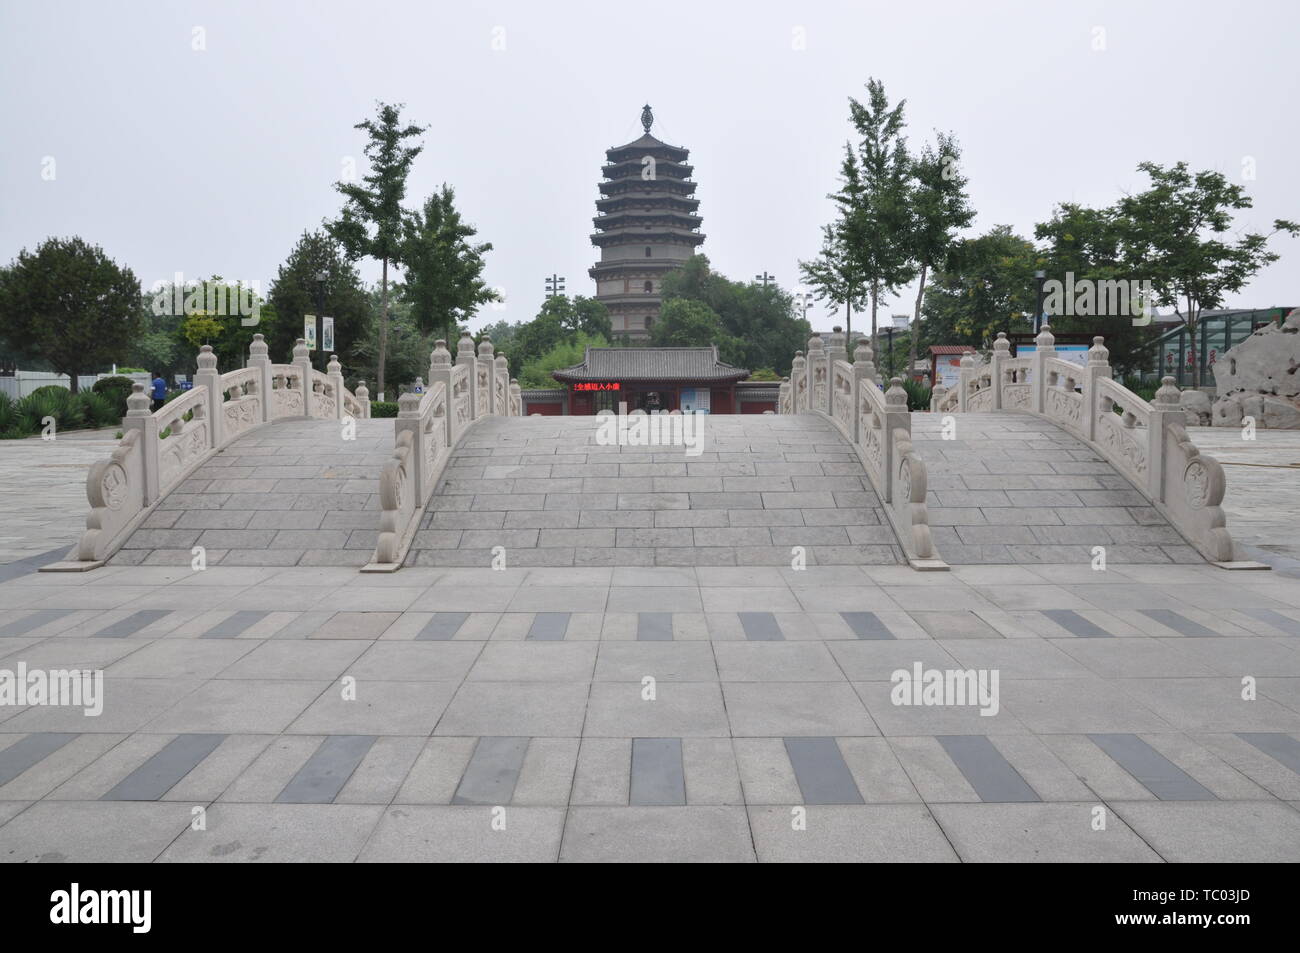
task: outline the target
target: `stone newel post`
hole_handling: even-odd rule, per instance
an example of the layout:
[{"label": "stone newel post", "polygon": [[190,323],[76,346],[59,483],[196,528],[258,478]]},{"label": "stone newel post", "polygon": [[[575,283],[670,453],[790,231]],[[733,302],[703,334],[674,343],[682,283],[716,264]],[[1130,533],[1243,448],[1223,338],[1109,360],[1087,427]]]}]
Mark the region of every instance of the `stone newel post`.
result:
[{"label": "stone newel post", "polygon": [[271,406],[273,382],[268,347],[261,333],[257,333],[250,344],[248,366],[258,369],[258,392],[262,422],[269,422],[273,416],[273,411]]},{"label": "stone newel post", "polygon": [[863,386],[875,386],[876,370],[874,363],[874,353],[867,338],[863,337],[859,341],[854,350],[852,402],[852,439],[860,445],[862,441],[861,424],[861,390]]},{"label": "stone newel post", "polygon": [[443,339],[438,339],[430,356],[429,386],[431,390],[440,382],[444,387],[444,419],[442,423],[445,443],[449,446],[452,439],[452,422],[455,411],[452,390],[452,367],[451,356]]},{"label": "stone newel post", "polygon": [[343,395],[344,385],[341,365],[336,355],[331,355],[327,368],[328,383],[332,391],[335,402],[335,419],[341,419],[344,415],[344,406]]},{"label": "stone newel post", "polygon": [[992,410],[1001,410],[1003,406],[1002,391],[1005,381],[1004,365],[1010,356],[1010,344],[1005,332],[998,332],[991,357],[991,365],[990,384],[993,389],[992,400]]},{"label": "stone newel post", "polygon": [[900,429],[910,436],[911,428],[911,415],[908,409],[907,391],[902,387],[902,377],[893,377],[884,395],[886,407],[883,424],[883,459],[885,494],[885,502],[894,502],[895,485],[897,481],[898,460],[895,458],[893,434],[896,429]]},{"label": "stone newel post", "polygon": [[131,394],[127,399],[127,413],[122,422],[124,432],[133,429],[140,431],[139,443],[143,465],[143,506],[150,506],[159,499],[159,431],[158,422],[151,410],[151,401],[141,382],[135,382]]},{"label": "stone newel post", "polygon": [[224,397],[221,387],[221,376],[217,368],[217,359],[211,347],[205,344],[201,347],[197,360],[197,370],[194,383],[196,387],[206,387],[205,410],[208,418],[209,438],[209,447],[214,448],[221,446],[223,438],[222,430],[224,419]]},{"label": "stone newel post", "polygon": [[489,336],[485,335],[480,342],[478,348],[478,360],[477,387],[487,390],[482,396],[481,403],[476,413],[475,418],[483,414],[498,414],[496,391],[493,378],[495,366],[494,346]]},{"label": "stone newel post", "polygon": [[[462,333],[457,343],[456,366],[468,366],[467,372],[470,403],[470,420],[477,419],[482,413],[483,402],[486,395],[482,393],[478,385],[478,367],[472,338],[467,331]],[[449,384],[447,392],[448,419],[453,413],[453,396]]]},{"label": "stone newel post", "polygon": [[523,416],[523,410],[522,389],[517,379],[512,378],[509,382],[509,390],[511,402],[511,414],[513,415],[513,408],[517,406],[519,410],[518,416]]},{"label": "stone newel post", "polygon": [[960,357],[958,389],[959,387],[957,411],[964,413],[967,409],[967,403],[970,390],[970,385],[974,378],[976,367],[976,355],[972,352],[967,352]]},{"label": "stone newel post", "polygon": [[827,361],[827,394],[826,403],[823,409],[827,414],[833,417],[835,412],[834,364],[838,361],[847,361],[848,355],[845,346],[845,339],[840,327],[836,326],[832,330],[826,349]]},{"label": "stone newel post", "polygon": [[1088,353],[1088,363],[1084,371],[1083,390],[1083,418],[1082,423],[1086,437],[1091,441],[1096,441],[1098,415],[1104,411],[1100,408],[1097,381],[1102,378],[1109,378],[1113,375],[1108,360],[1108,349],[1104,347],[1104,337],[1096,336]]},{"label": "stone newel post", "polygon": [[1035,339],[1036,349],[1032,357],[1031,368],[1031,385],[1032,403],[1031,408],[1035,413],[1043,414],[1045,409],[1045,395],[1048,384],[1047,359],[1056,356],[1054,345],[1054,336],[1047,324],[1043,324],[1039,333]]},{"label": "stone newel post", "polygon": [[1175,424],[1184,425],[1186,418],[1180,403],[1180,392],[1173,376],[1164,376],[1161,381],[1161,386],[1154,395],[1148,428],[1149,445],[1147,459],[1148,493],[1156,502],[1165,503],[1164,491],[1166,459],[1165,448],[1168,429]]},{"label": "stone newel post", "polygon": [[807,362],[808,388],[808,405],[806,409],[826,411],[829,387],[829,371],[827,363],[825,343],[818,333],[814,333],[808,343]]},{"label": "stone newel post", "polygon": [[303,394],[303,416],[312,417],[313,388],[312,383],[312,369],[308,348],[305,340],[300,338],[296,342],[294,347],[292,364],[300,371]]},{"label": "stone newel post", "polygon": [[[494,360],[494,375],[492,384],[494,405],[493,412],[499,416],[509,416],[509,401],[510,395],[509,380],[509,366],[507,357],[502,353],[497,353]],[[498,393],[498,384],[500,384],[500,393]]]},{"label": "stone newel post", "polygon": [[779,386],[779,392],[777,413],[793,413],[793,407],[790,402],[792,391],[791,385],[789,377],[783,377]]},{"label": "stone newel post", "polygon": [[361,416],[364,420],[370,418],[371,413],[369,391],[364,381],[359,381],[354,395],[361,410]]},{"label": "stone newel post", "polygon": [[[792,363],[791,378],[791,413],[796,414],[808,408],[808,393],[807,362],[803,351],[797,351]],[[804,397],[800,399],[800,388],[801,382],[804,389]]]}]

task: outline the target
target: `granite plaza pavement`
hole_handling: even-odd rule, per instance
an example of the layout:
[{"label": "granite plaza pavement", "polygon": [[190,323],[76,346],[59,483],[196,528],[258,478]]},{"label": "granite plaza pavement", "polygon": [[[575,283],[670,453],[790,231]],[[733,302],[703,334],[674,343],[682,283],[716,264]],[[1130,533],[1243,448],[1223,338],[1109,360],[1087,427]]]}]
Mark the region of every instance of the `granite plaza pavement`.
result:
[{"label": "granite plaza pavement", "polygon": [[[1256,861],[1300,858],[1300,567],[1293,529],[1300,514],[1300,438],[1261,431],[1255,444],[1218,446],[1236,432],[1192,431],[1229,469],[1228,526],[1273,572],[1231,572],[1188,560],[1112,562],[1101,573],[1079,558],[1017,563],[1012,539],[1007,560],[921,573],[899,563],[880,534],[878,507],[818,420],[777,428],[719,419],[718,443],[684,462],[679,449],[600,456],[541,421],[531,446],[479,424],[449,470],[406,567],[392,575],[310,564],[349,546],[291,547],[266,513],[307,513],[346,523],[344,503],[298,502],[312,488],[276,480],[334,480],[362,512],[372,505],[363,475],[321,461],[266,464],[326,470],[198,476],[166,512],[252,512],[239,529],[265,545],[211,547],[207,569],[192,571],[185,542],[164,535],[89,573],[36,573],[72,545],[84,522],[84,468],[113,442],[105,432],[0,444],[0,669],[102,669],[106,700],[97,718],[71,707],[0,705],[0,858],[10,861],[756,860],[857,861]],[[997,671],[1001,679],[996,715],[972,705],[894,705],[892,672],[921,668]],[[486,533],[510,529],[506,570],[487,569]],[[269,480],[234,502],[210,480]],[[808,530],[808,567],[791,569],[789,549]],[[279,493],[279,509],[257,508],[255,495]]]}]

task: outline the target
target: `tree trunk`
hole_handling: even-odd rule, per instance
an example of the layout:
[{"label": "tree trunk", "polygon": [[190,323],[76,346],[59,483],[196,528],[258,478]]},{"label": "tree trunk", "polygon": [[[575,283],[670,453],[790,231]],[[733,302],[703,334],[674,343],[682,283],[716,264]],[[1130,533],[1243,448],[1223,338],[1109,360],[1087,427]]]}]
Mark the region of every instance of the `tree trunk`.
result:
[{"label": "tree trunk", "polygon": [[377,369],[378,393],[382,400],[385,395],[385,373],[387,342],[388,318],[388,291],[387,284],[388,258],[384,256],[382,266],[381,307]]},{"label": "tree trunk", "polygon": [[873,281],[871,288],[871,328],[872,348],[874,353],[879,354],[878,335],[878,327],[877,316],[879,285],[878,281]]},{"label": "tree trunk", "polygon": [[847,350],[852,353],[851,333],[852,327],[852,303],[851,298],[846,301],[846,311],[845,338]]},{"label": "tree trunk", "polygon": [[70,392],[75,395],[79,392],[79,374],[77,370],[73,369],[66,372],[70,378]]},{"label": "tree trunk", "polygon": [[919,340],[920,323],[927,270],[926,263],[922,262],[919,274],[919,285],[917,294],[911,331],[908,362],[906,370],[906,378],[911,380],[916,365]]},{"label": "tree trunk", "polygon": [[1199,320],[1199,308],[1193,310],[1193,304],[1189,299],[1188,306],[1188,320],[1187,324],[1189,341],[1189,347],[1192,357],[1191,380],[1193,389],[1200,389],[1200,372],[1202,357],[1199,348],[1198,332]]}]

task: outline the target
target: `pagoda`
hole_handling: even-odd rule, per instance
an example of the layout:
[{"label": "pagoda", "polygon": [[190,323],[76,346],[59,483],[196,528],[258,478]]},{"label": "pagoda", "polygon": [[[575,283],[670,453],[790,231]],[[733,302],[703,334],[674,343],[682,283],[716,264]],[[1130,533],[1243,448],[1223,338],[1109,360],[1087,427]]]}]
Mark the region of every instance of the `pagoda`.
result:
[{"label": "pagoda", "polygon": [[688,150],[662,142],[649,132],[655,118],[648,103],[640,115],[645,134],[632,142],[607,150],[594,225],[593,244],[600,248],[600,259],[588,272],[597,284],[596,299],[604,303],[610,312],[613,336],[643,342],[647,340],[661,306],[661,280],[666,273],[682,265],[704,240],[698,208]]}]

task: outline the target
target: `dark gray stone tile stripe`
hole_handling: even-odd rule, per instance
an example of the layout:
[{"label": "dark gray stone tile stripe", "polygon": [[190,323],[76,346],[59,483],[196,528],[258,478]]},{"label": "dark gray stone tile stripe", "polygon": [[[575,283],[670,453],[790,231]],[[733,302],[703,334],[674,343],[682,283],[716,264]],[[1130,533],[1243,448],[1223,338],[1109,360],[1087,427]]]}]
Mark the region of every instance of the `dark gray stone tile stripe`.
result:
[{"label": "dark gray stone tile stripe", "polygon": [[201,638],[235,638],[255,623],[269,615],[269,611],[261,611],[241,610],[234,613],[202,634]]},{"label": "dark gray stone tile stripe", "polygon": [[525,737],[482,737],[478,741],[453,799],[454,804],[502,805],[510,803],[522,767],[530,739]]},{"label": "dark gray stone tile stripe", "polygon": [[1238,732],[1238,736],[1296,773],[1300,775],[1300,742],[1288,734],[1277,732]]},{"label": "dark gray stone tile stripe", "polygon": [[873,612],[840,612],[841,616],[859,639],[894,639],[895,637],[885,624]]},{"label": "dark gray stone tile stripe", "polygon": [[657,806],[686,805],[681,738],[635,738],[632,742],[632,756],[630,794],[630,805]]},{"label": "dark gray stone tile stripe", "polygon": [[1041,800],[1036,793],[985,735],[949,735],[936,738],[982,800],[986,802],[1037,802]]},{"label": "dark gray stone tile stripe", "polygon": [[416,636],[416,640],[451,640],[469,616],[469,612],[436,612]]},{"label": "dark gray stone tile stripe", "polygon": [[1042,610],[1042,614],[1052,621],[1079,637],[1088,638],[1114,638],[1113,634],[1080,615],[1075,610]]},{"label": "dark gray stone tile stripe", "polygon": [[1165,609],[1141,609],[1140,612],[1157,622],[1190,637],[1219,637],[1219,634],[1173,610]]},{"label": "dark gray stone tile stripe", "polygon": [[68,554],[68,546],[66,545],[57,549],[33,556],[26,557],[7,564],[0,565],[0,583],[35,572],[41,567],[66,558]]},{"label": "dark gray stone tile stripe", "polygon": [[802,794],[803,804],[865,804],[834,737],[785,737],[784,744]]},{"label": "dark gray stone tile stripe", "polygon": [[537,612],[526,637],[530,640],[563,640],[567,632],[571,614],[566,612]]},{"label": "dark gray stone tile stripe", "polygon": [[20,636],[37,628],[42,627],[76,610],[66,610],[46,609],[33,611],[30,615],[0,627],[0,637]]},{"label": "dark gray stone tile stripe", "polygon": [[673,641],[672,613],[662,612],[638,612],[637,641]]},{"label": "dark gray stone tile stripe", "polygon": [[78,735],[74,733],[65,733],[43,732],[30,734],[11,745],[0,752],[0,785],[4,785],[68,743]]},{"label": "dark gray stone tile stripe", "polygon": [[[1300,621],[1291,618],[1273,609],[1263,608],[1239,610],[1289,635],[1300,637]],[[6,634],[2,629],[0,635]]]},{"label": "dark gray stone tile stripe", "polygon": [[160,798],[218,747],[227,736],[223,734],[194,734],[180,734],[158,752],[124,778],[100,799],[107,801],[153,801]]},{"label": "dark gray stone tile stripe", "polygon": [[276,803],[331,803],[373,745],[377,736],[361,735],[333,735],[325,738],[313,754],[276,798]]},{"label": "dark gray stone tile stripe", "polygon": [[122,638],[131,635],[155,621],[171,613],[172,610],[161,609],[159,610],[140,610],[127,617],[109,625],[93,634],[95,637]]},{"label": "dark gray stone tile stripe", "polygon": [[773,613],[769,612],[740,612],[738,615],[747,639],[751,641],[779,641],[784,640],[784,635]]},{"label": "dark gray stone tile stripe", "polygon": [[1135,734],[1119,733],[1087,735],[1092,741],[1159,799],[1164,800],[1216,800],[1214,795]]}]

